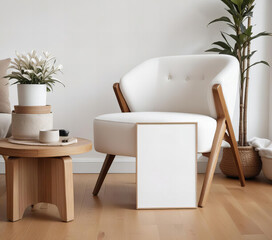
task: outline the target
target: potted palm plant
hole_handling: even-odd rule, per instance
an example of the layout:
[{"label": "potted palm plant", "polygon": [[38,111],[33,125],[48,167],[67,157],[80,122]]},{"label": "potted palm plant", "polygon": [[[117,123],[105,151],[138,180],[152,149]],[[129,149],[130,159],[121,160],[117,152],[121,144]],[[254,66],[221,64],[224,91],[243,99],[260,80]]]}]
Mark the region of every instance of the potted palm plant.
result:
[{"label": "potted palm plant", "polygon": [[64,84],[53,76],[62,70],[62,65],[56,66],[56,59],[47,52],[43,52],[42,55],[38,55],[34,49],[32,52],[25,54],[20,54],[16,52],[17,57],[12,61],[10,67],[8,67],[14,70],[8,75],[4,77],[10,80],[15,80],[12,84],[17,84],[18,94],[18,101],[20,106],[41,106],[46,105],[46,91],[52,91],[53,87],[56,82]]},{"label": "potted palm plant", "polygon": [[[247,133],[247,121],[248,99],[248,92],[250,81],[250,68],[258,64],[270,65],[265,61],[259,61],[252,63],[251,60],[254,55],[257,51],[251,49],[251,42],[258,38],[266,36],[271,36],[271,33],[266,32],[262,32],[255,34],[253,32],[253,26],[251,22],[255,5],[255,0],[221,0],[225,5],[229,16],[223,16],[212,21],[208,24],[219,22],[225,22],[230,28],[232,32],[228,33],[221,31],[222,41],[213,42],[214,47],[206,51],[209,52],[216,52],[220,54],[225,54],[233,56],[239,60],[241,76],[240,85],[240,101],[239,136],[238,146],[245,176],[248,178],[253,177],[259,174],[261,170],[261,161],[256,151],[248,144]],[[239,176],[236,169],[233,165],[231,149],[229,148],[223,148],[223,157],[220,166],[223,173],[228,176],[235,177]]]}]

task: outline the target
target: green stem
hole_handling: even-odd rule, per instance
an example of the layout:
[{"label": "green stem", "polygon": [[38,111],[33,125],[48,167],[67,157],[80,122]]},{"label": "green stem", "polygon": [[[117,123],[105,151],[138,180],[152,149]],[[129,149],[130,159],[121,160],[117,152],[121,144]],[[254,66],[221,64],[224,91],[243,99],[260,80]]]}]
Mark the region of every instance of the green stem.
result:
[{"label": "green stem", "polygon": [[[248,58],[247,61],[246,81],[245,84],[245,96],[244,105],[245,103],[244,111],[244,115],[243,132],[243,140],[245,145],[247,145],[247,122],[248,98],[249,80],[249,76],[250,70],[249,65],[250,67],[250,58]],[[249,56],[251,53],[251,42],[249,41],[247,48],[247,55]],[[251,19],[249,16],[248,21],[248,27],[251,26]]]}]

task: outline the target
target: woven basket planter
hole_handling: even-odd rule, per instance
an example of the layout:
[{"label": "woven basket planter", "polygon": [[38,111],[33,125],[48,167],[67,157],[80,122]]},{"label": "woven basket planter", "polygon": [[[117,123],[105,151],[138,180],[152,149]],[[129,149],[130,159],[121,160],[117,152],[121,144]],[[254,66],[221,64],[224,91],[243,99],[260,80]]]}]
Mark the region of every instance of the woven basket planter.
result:
[{"label": "woven basket planter", "polygon": [[[258,176],[262,168],[262,163],[258,153],[252,146],[248,146],[242,147],[238,146],[240,157],[245,178],[252,178]],[[224,174],[229,177],[239,178],[238,177],[238,173],[235,165],[234,160],[233,154],[231,148],[224,148],[223,151],[223,156],[220,164],[220,168],[223,174]]]}]

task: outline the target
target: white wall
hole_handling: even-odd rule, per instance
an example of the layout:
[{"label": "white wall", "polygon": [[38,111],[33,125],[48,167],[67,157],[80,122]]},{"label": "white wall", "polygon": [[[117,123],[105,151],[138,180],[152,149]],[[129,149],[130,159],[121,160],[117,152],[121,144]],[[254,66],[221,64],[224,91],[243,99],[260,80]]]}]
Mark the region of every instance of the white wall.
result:
[{"label": "white wall", "polygon": [[[270,112],[269,119],[269,138],[272,139],[272,67],[270,69],[270,78],[269,99],[269,114]],[[267,6],[266,12],[265,14],[267,18],[267,22],[266,27],[267,30],[272,33],[272,17],[271,13],[272,9],[272,1],[268,1]],[[270,65],[272,66],[272,41],[272,37],[268,39],[267,38],[266,47],[267,45],[266,55],[269,60]]]},{"label": "white wall", "polygon": [[[270,93],[269,89],[270,83],[270,70],[268,66],[262,65],[258,65],[252,68],[251,75],[249,93],[248,127],[248,139],[254,136],[269,138],[269,103]],[[271,4],[271,0],[254,1],[257,3],[254,14],[253,22],[254,28],[256,33],[263,31],[272,31],[271,26],[271,13],[272,9]],[[272,45],[271,38],[267,37],[265,38],[260,38],[254,41],[252,45],[252,50],[259,50],[253,58],[251,62],[262,60],[267,60],[272,66],[271,49]]]},{"label": "white wall", "polygon": [[[210,47],[212,42],[220,38],[219,30],[227,30],[225,26],[218,24],[207,27],[208,22],[225,13],[223,4],[218,0],[85,0],[23,0],[11,0],[2,2],[0,20],[0,58],[14,57],[14,51],[47,50],[54,54],[60,63],[64,65],[64,75],[59,77],[66,83],[66,88],[56,87],[54,93],[49,95],[48,103],[53,105],[55,127],[71,129],[72,135],[93,139],[92,121],[94,117],[100,114],[120,111],[112,90],[112,84],[118,81],[122,75],[139,63],[149,58],[167,55],[190,54],[198,54]],[[249,127],[249,138],[253,136],[268,137],[269,103],[269,68],[259,66],[253,70],[250,88]],[[261,30],[271,24],[268,20],[268,0],[258,1],[254,21],[257,25],[256,29]],[[255,46],[259,51],[257,58],[267,58],[266,48],[268,43],[263,40],[256,42]],[[16,88],[11,87],[11,102],[16,105]],[[92,151],[82,157],[96,157],[103,156]]]}]

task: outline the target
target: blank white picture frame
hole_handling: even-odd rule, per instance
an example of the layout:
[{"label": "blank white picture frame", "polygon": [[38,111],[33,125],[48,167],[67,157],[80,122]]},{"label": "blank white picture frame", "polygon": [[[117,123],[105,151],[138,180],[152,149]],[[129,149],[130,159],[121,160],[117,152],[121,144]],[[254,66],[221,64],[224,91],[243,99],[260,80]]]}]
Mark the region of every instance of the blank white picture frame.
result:
[{"label": "blank white picture frame", "polygon": [[137,123],[137,149],[136,166],[137,188],[137,209],[157,209],[180,208],[197,208],[197,192],[196,188],[197,178],[197,123]]}]

